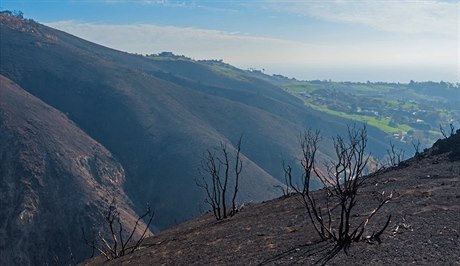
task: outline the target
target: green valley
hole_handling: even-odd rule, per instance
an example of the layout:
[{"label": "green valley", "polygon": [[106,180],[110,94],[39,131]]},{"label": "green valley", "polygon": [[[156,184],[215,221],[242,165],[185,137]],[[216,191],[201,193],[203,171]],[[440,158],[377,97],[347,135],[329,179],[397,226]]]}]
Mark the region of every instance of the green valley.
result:
[{"label": "green valley", "polygon": [[440,129],[442,127],[446,134],[450,134],[451,126],[458,128],[460,115],[460,89],[458,84],[443,82],[430,82],[390,83],[380,82],[372,83],[322,81],[318,80],[310,81],[302,81],[278,75],[269,76],[259,71],[249,71],[255,75],[273,83],[299,98],[303,101],[306,107],[331,115],[360,122],[364,122],[387,133],[397,140],[407,143],[414,141],[420,141],[424,147],[443,136]]}]

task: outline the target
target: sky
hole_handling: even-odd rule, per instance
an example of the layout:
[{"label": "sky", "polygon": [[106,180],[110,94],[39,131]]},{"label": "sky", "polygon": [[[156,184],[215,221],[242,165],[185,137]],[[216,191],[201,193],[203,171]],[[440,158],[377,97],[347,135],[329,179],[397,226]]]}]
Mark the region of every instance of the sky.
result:
[{"label": "sky", "polygon": [[404,82],[415,81],[441,81],[460,82],[460,31],[460,3],[456,0],[347,0],[290,1],[286,0],[192,0],[188,1],[158,0],[1,0],[0,9],[23,11],[25,17],[99,44],[127,52],[145,54],[155,54],[166,51],[196,59],[219,59],[243,69],[253,68],[263,70],[269,74],[279,74],[304,80],[366,81]]}]

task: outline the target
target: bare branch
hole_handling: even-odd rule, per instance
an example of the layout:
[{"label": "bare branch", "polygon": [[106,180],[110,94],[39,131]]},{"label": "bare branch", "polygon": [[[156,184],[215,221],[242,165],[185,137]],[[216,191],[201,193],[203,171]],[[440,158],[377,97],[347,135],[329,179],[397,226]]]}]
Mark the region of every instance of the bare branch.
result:
[{"label": "bare branch", "polygon": [[414,140],[411,142],[413,147],[415,151],[415,155],[419,155],[420,151],[420,142],[419,140],[415,141]]},{"label": "bare branch", "polygon": [[404,159],[404,150],[400,149],[398,151],[395,149],[395,145],[390,140],[390,147],[389,151],[387,148],[388,161],[388,165],[391,166],[398,166]]},{"label": "bare branch", "polygon": [[[241,148],[242,136],[238,140],[235,151],[234,156],[230,153],[225,143],[221,142],[217,153],[214,153],[207,149],[207,156],[202,160],[200,174],[202,175],[200,183],[195,179],[197,186],[204,190],[206,195],[205,202],[210,205],[217,220],[225,219],[229,216],[233,216],[237,211],[237,206],[236,199],[239,188],[239,181],[242,170]],[[234,182],[233,193],[234,194],[230,194],[228,186],[232,179]],[[228,210],[228,202],[231,196],[231,210]],[[234,164],[232,167],[233,157],[235,159]]]},{"label": "bare branch", "polygon": [[[91,242],[87,240],[84,230],[82,229],[83,236],[87,245],[96,250],[108,260],[111,260],[134,252],[141,244],[144,239],[150,225],[153,220],[154,214],[149,205],[146,212],[136,220],[135,224],[129,233],[129,235],[124,241],[124,235],[129,232],[124,229],[118,209],[114,200],[112,200],[104,214],[104,218],[110,234],[110,241],[106,239],[101,231],[98,232],[98,238],[101,244],[96,244],[95,239]],[[132,244],[131,242],[142,220],[149,215],[149,220],[144,229],[139,239]]]},{"label": "bare branch", "polygon": [[[318,146],[319,132],[306,131],[299,140],[302,151],[302,158],[300,163],[303,168],[302,181],[302,186],[294,185],[292,179],[292,170],[290,166],[283,165],[285,175],[289,181],[290,187],[301,196],[303,204],[306,209],[311,222],[321,239],[332,239],[336,244],[333,254],[337,254],[342,248],[346,253],[350,243],[362,240],[362,235],[372,217],[391,199],[391,195],[381,200],[378,206],[361,222],[354,227],[351,220],[353,208],[356,206],[359,189],[369,175],[366,175],[370,155],[365,152],[367,144],[367,130],[365,124],[360,130],[355,127],[348,127],[348,139],[338,136],[333,140],[337,161],[325,164],[326,172],[321,171],[315,167],[315,156]],[[312,193],[310,187],[313,172],[324,186],[323,190],[325,201],[315,199],[320,192]],[[392,143],[390,155],[395,154],[394,160],[402,159],[402,153],[396,154]],[[386,225],[373,236],[378,238],[386,228],[389,222],[388,220]],[[332,256],[326,256],[323,261],[328,261]]]},{"label": "bare branch", "polygon": [[241,155],[241,148],[242,138],[243,136],[241,135],[238,141],[237,146],[234,172],[235,170],[235,180],[234,191],[232,199],[232,208],[231,215],[233,215],[237,212],[236,201],[239,185],[239,180],[240,174],[242,170],[242,161],[240,157]]}]

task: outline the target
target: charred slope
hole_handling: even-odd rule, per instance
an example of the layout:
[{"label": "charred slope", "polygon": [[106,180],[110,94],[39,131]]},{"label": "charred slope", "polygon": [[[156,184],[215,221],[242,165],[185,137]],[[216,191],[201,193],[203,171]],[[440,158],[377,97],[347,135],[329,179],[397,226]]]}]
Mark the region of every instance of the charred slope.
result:
[{"label": "charred slope", "polygon": [[3,265],[42,265],[46,263],[68,264],[75,262],[91,255],[91,249],[84,244],[82,236],[82,227],[87,233],[108,230],[102,222],[101,211],[105,209],[108,201],[115,199],[121,209],[126,227],[131,226],[137,217],[122,188],[125,178],[124,169],[103,146],[95,141],[78,128],[63,114],[26,92],[8,79],[0,75],[0,256]]},{"label": "charred slope", "polygon": [[[458,249],[460,242],[458,222],[460,218],[460,159],[451,156],[460,150],[459,133],[434,145],[432,149],[404,162],[401,166],[389,169],[367,179],[359,194],[352,223],[359,222],[376,206],[378,197],[383,190],[387,193],[393,192],[393,197],[375,216],[371,221],[366,236],[381,228],[390,213],[392,216],[390,223],[381,237],[381,243],[373,242],[369,243],[361,242],[352,244],[347,255],[340,253],[330,261],[327,265],[456,265],[460,260]],[[281,198],[248,206],[235,216],[225,221],[217,221],[209,214],[174,227],[146,240],[144,248],[133,254],[104,264],[109,265],[131,264],[138,265],[314,265],[333,248],[333,243],[321,240],[315,231],[299,198],[295,195],[288,198]],[[85,262],[85,265],[101,265],[103,260],[99,258]],[[319,191],[316,199],[324,202]]]}]

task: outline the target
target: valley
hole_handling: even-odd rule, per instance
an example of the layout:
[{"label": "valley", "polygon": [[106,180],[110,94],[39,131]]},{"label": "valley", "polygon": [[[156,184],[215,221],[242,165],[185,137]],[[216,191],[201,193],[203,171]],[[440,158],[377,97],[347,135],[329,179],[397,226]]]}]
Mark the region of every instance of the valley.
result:
[{"label": "valley", "polygon": [[459,107],[460,103],[458,97],[451,97],[458,94],[458,87],[454,84],[446,83],[422,82],[418,83],[414,82],[407,84],[332,82],[324,81],[305,81],[295,85],[288,82],[282,87],[305,101],[307,107],[327,113],[356,121],[365,122],[384,131],[389,134],[393,134],[395,140],[403,142],[410,142],[419,140],[425,147],[442,136],[440,126],[446,130],[450,131],[449,123],[458,124],[460,113]]}]

